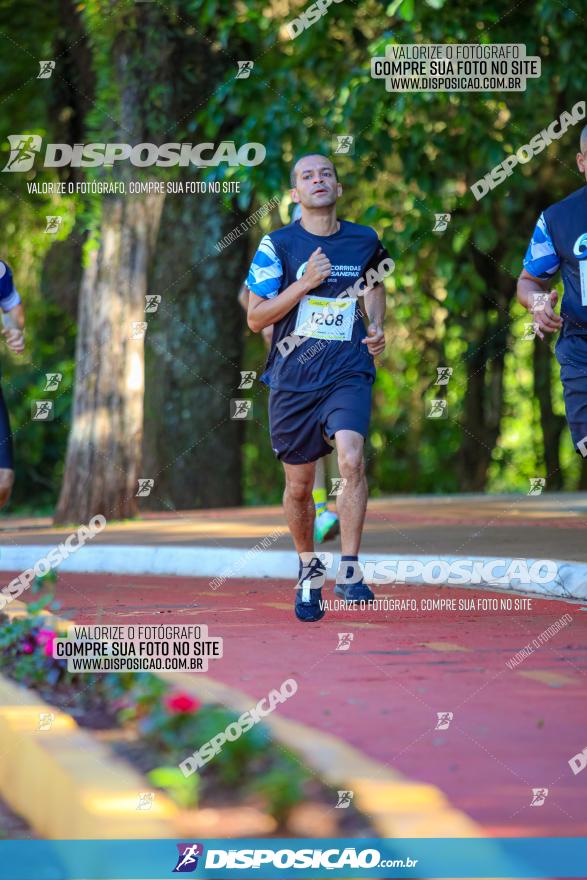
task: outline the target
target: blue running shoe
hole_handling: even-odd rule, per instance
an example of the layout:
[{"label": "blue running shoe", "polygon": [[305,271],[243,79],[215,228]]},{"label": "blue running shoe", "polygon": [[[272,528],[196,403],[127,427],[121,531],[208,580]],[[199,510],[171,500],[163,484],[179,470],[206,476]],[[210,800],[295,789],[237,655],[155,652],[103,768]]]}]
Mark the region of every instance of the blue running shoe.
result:
[{"label": "blue running shoe", "polygon": [[371,590],[362,580],[352,583],[336,584],[334,590],[335,594],[350,603],[365,601],[366,602],[371,601],[376,597]]},{"label": "blue running shoe", "polygon": [[322,599],[321,590],[326,578],[326,568],[320,559],[316,556],[312,556],[307,563],[300,562],[300,567],[295,602],[295,615],[301,622],[315,622],[323,618],[326,610],[322,607]]}]

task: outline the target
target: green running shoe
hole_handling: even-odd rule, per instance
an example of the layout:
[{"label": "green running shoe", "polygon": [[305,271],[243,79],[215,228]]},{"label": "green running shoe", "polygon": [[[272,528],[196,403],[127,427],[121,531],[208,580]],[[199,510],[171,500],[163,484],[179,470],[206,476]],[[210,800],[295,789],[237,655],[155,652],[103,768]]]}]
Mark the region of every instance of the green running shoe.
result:
[{"label": "green running shoe", "polygon": [[314,539],[315,543],[322,543],[335,537],[339,534],[340,528],[338,516],[329,510],[325,510],[316,517],[314,525]]}]

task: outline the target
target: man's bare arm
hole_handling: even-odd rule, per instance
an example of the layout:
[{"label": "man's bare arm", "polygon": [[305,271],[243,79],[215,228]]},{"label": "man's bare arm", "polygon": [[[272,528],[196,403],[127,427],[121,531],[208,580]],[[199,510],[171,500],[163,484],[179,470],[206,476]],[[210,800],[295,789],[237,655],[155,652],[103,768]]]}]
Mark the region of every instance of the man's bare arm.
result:
[{"label": "man's bare arm", "polygon": [[364,299],[365,309],[370,323],[374,323],[382,327],[386,310],[386,294],[383,284],[379,284],[364,293]]},{"label": "man's bare arm", "polygon": [[533,302],[532,295],[538,293],[548,292],[550,289],[550,280],[545,280],[539,279],[531,275],[524,269],[523,269],[519,277],[517,285],[517,297],[519,301],[527,310],[532,311]]},{"label": "man's bare arm", "polygon": [[364,292],[364,297],[365,309],[369,320],[368,335],[362,341],[367,347],[370,353],[375,356],[381,354],[385,347],[385,339],[383,329],[383,325],[386,308],[386,295],[384,285],[378,284],[371,289]]},{"label": "man's bare arm", "polygon": [[[544,340],[544,332],[553,333],[561,329],[563,320],[554,310],[558,300],[558,292],[550,289],[551,279],[544,280],[532,276],[524,268],[519,277],[517,287],[517,299],[533,316],[537,335]],[[547,302],[541,302],[542,297],[536,297],[545,293],[549,293]]]},{"label": "man's bare arm", "polygon": [[321,284],[323,280],[329,276],[332,265],[319,246],[313,253],[308,261],[304,275],[276,296],[269,299],[258,296],[252,290],[250,294],[247,318],[249,328],[254,332],[259,332],[269,325],[274,324],[291,311],[304,296]]},{"label": "man's bare arm", "polygon": [[25,321],[24,310],[22,304],[18,304],[8,311],[4,313],[3,319],[4,323],[4,328],[1,333],[6,339],[7,345],[10,350],[16,353],[21,353],[24,349],[24,329]]},{"label": "man's bare arm", "polygon": [[303,278],[295,282],[278,295],[270,299],[261,297],[250,291],[247,320],[249,328],[254,332],[259,332],[268,326],[277,322],[291,310],[309,290]]}]

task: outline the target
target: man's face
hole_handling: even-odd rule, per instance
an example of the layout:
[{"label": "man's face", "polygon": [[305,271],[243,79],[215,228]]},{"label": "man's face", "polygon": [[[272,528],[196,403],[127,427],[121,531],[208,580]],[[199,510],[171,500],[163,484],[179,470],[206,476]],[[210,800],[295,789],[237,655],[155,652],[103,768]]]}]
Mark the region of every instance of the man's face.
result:
[{"label": "man's face", "polygon": [[342,192],[341,184],[337,183],[333,165],[326,157],[315,155],[301,158],[296,165],[296,186],[291,192],[292,200],[307,208],[329,207],[335,204]]}]

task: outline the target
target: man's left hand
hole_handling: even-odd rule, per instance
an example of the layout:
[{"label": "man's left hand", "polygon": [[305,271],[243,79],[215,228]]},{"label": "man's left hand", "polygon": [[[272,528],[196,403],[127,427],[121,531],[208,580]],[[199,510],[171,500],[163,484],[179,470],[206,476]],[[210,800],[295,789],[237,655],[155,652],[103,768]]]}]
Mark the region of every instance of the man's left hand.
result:
[{"label": "man's left hand", "polygon": [[362,344],[366,344],[371,355],[376,356],[382,353],[384,350],[386,342],[383,330],[381,326],[371,323],[367,330],[367,336],[362,340]]}]

